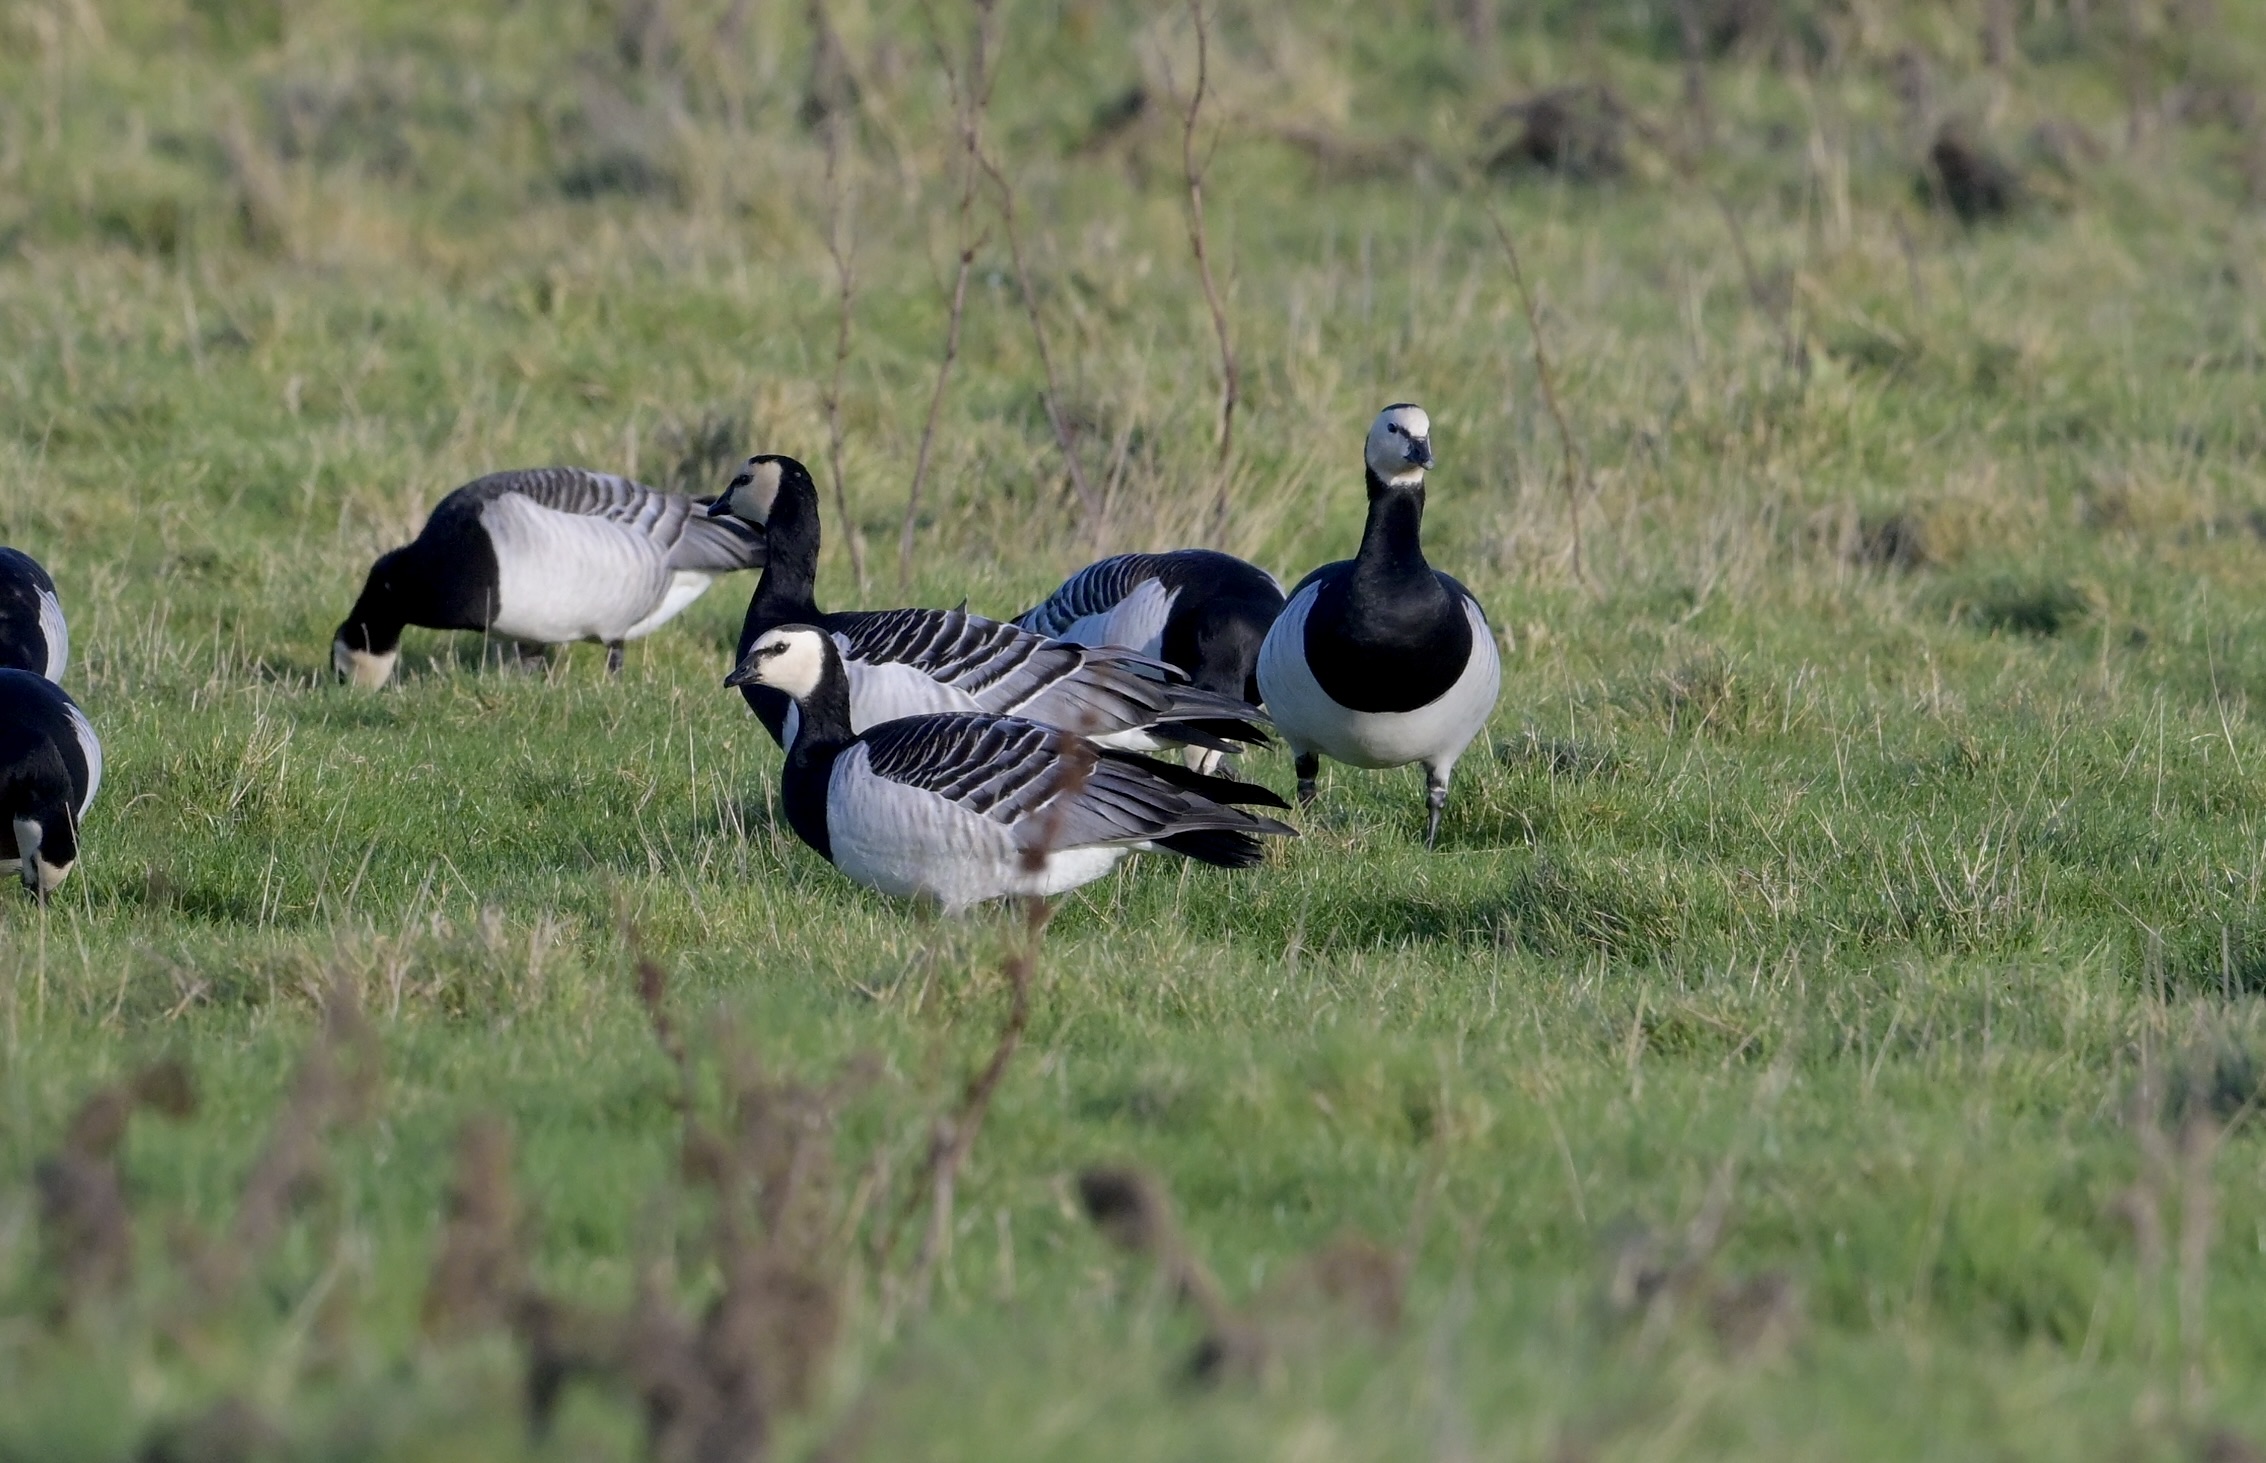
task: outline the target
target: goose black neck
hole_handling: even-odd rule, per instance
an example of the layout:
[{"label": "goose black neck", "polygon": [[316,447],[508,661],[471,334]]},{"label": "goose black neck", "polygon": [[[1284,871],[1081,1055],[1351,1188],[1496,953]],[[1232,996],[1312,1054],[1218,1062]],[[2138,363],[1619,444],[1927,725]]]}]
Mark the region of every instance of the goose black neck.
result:
[{"label": "goose black neck", "polygon": [[810,695],[797,702],[799,721],[796,737],[788,752],[781,784],[782,806],[791,829],[814,851],[831,861],[831,844],[827,815],[827,801],[835,763],[853,740],[847,677],[837,654],[829,641],[820,681]]},{"label": "goose black neck", "polygon": [[806,472],[785,471],[766,520],[766,561],[751,604],[751,622],[759,613],[767,618],[764,628],[816,618],[815,583],[822,540],[816,487]]},{"label": "goose black neck", "polygon": [[409,616],[392,578],[402,559],[398,551],[380,558],[372,568],[362,591],[338,633],[349,649],[377,655],[389,654],[397,648]]},{"label": "goose black neck", "polygon": [[1421,527],[1426,493],[1421,479],[1409,486],[1389,485],[1371,469],[1366,472],[1369,504],[1363,538],[1354,562],[1355,578],[1376,585],[1427,581],[1432,573],[1421,547]]}]

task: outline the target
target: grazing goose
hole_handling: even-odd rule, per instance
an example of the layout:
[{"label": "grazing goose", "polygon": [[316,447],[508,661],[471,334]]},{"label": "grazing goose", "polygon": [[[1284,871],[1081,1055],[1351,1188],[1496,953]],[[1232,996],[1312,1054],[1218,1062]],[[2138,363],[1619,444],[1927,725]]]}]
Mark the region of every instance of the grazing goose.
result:
[{"label": "grazing goose", "polygon": [[1019,616],[1014,623],[1038,633],[1082,644],[1123,646],[1178,667],[1200,688],[1258,703],[1261,698],[1254,676],[1259,646],[1285,604],[1281,582],[1256,565],[1215,550],[1188,549],[1168,552],[1123,554],[1093,562],[1075,573],[1039,605]]},{"label": "grazing goose", "polygon": [[52,579],[38,562],[16,549],[0,546],[0,666],[28,671],[59,684],[68,662],[68,631]]},{"label": "grazing goose", "polygon": [[1290,827],[1232,804],[1286,805],[1265,788],[1207,776],[1096,743],[1056,727],[984,712],[920,714],[852,732],[850,683],[834,635],[815,627],[794,624],[764,631],[725,684],[771,688],[794,699],[801,716],[782,776],[782,806],[796,835],[855,882],[894,896],[934,898],[948,914],[1012,894],[1053,895],[1093,882],[1133,850],[1165,850],[1221,867],[1248,867],[1263,858],[1260,835],[1293,835]]},{"label": "grazing goose", "polygon": [[25,889],[42,902],[62,882],[77,859],[79,826],[99,789],[103,755],[92,728],[71,698],[55,683],[28,670],[0,669],[0,858],[18,861]]},{"label": "grazing goose", "polygon": [[620,671],[623,642],[648,635],[688,606],[718,575],[763,564],[763,541],[741,523],[702,515],[700,502],[617,477],[572,466],[494,473],[457,488],[435,508],[415,542],[379,557],[333,645],[337,673],[361,687],[380,687],[391,677],[403,626],[479,631],[542,645],[592,639],[608,646],[608,672]]},{"label": "grazing goose", "polygon": [[[986,711],[1064,728],[1124,750],[1153,750],[1167,744],[1191,744],[1225,751],[1230,741],[1265,742],[1258,711],[1239,697],[1171,683],[1173,668],[1119,648],[1074,645],[959,610],[910,609],[821,614],[813,598],[821,538],[817,487],[804,466],[788,456],[751,456],[707,512],[732,516],[763,532],[768,554],[743,625],[738,651],[743,659],[764,632],[784,624],[818,625],[833,635],[845,662],[853,731],[928,712]],[[791,698],[761,682],[741,682],[748,703],[781,747],[793,745],[797,712]]]},{"label": "grazing goose", "polygon": [[1460,583],[1426,563],[1420,541],[1426,470],[1433,464],[1428,417],[1418,406],[1390,405],[1377,417],[1365,444],[1369,512],[1357,557],[1319,567],[1299,583],[1262,645],[1257,675],[1271,717],[1295,751],[1300,801],[1313,797],[1320,753],[1357,767],[1382,768],[1420,762],[1426,773],[1427,847],[1435,846],[1453,765],[1486,723],[1500,689],[1500,660],[1481,605]]}]

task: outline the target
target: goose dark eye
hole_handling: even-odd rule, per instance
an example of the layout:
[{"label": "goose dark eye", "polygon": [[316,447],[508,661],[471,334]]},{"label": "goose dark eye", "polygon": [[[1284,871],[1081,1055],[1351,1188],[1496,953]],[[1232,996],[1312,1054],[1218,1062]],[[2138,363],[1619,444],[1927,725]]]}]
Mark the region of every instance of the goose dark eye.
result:
[{"label": "goose dark eye", "polygon": [[751,475],[743,473],[733,479],[729,485],[730,490],[749,486],[752,481]]}]

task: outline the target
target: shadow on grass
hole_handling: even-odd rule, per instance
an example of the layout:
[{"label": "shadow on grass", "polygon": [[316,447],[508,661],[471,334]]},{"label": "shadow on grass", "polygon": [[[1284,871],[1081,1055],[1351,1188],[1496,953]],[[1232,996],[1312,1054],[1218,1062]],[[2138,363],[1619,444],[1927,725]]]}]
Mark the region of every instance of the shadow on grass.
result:
[{"label": "shadow on grass", "polygon": [[1650,962],[1677,940],[1684,924],[1683,911],[1666,889],[1644,886],[1612,866],[1578,868],[1542,857],[1524,868],[1506,871],[1500,882],[1485,890],[1376,889],[1336,891],[1307,905],[1302,915],[1306,943],[1316,949],[1385,949],[1421,944],[1480,949],[1517,949],[1545,956],[1582,958],[1597,955],[1634,963]]}]

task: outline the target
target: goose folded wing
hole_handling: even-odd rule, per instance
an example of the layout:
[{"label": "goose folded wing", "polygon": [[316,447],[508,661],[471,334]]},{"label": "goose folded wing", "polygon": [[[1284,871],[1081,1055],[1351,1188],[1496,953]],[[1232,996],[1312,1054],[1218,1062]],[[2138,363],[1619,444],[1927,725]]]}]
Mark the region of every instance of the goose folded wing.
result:
[{"label": "goose folded wing", "polygon": [[476,486],[515,494],[554,511],[607,521],[643,539],[664,556],[666,567],[673,571],[723,573],[761,566],[764,542],[755,529],[733,517],[707,518],[704,503],[679,494],[668,493],[623,477],[572,467],[553,467],[494,474]]},{"label": "goose folded wing", "polygon": [[1151,555],[1124,554],[1097,561],[1076,572],[1041,603],[1017,618],[1016,624],[1043,634],[1058,634],[1083,617],[1107,612],[1154,572]]},{"label": "goose folded wing", "polygon": [[908,666],[962,693],[987,710],[1099,734],[1147,724],[1168,713],[1175,689],[1163,683],[1170,668],[1133,654],[1102,654],[960,610],[901,609],[829,617],[828,627],[836,633],[846,659]]},{"label": "goose folded wing", "polygon": [[871,774],[945,798],[967,811],[1010,825],[1029,815],[1059,785],[1066,769],[1065,743],[1084,745],[1058,730],[1022,720],[979,713],[939,713],[886,722],[861,736]]}]

